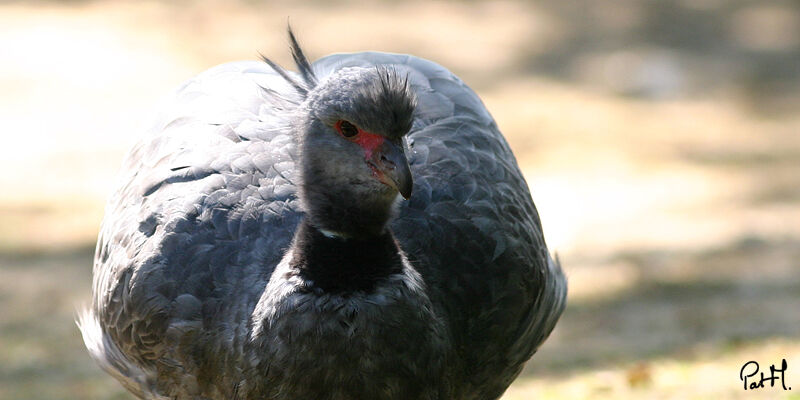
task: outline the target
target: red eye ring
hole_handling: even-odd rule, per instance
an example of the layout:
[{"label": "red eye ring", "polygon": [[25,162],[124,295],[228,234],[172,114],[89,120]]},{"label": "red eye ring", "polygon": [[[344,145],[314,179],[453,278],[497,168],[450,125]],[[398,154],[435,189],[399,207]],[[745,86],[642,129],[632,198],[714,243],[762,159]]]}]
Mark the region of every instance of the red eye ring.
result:
[{"label": "red eye ring", "polygon": [[334,127],[340,134],[346,138],[352,138],[359,134],[359,129],[354,125],[348,121],[344,120],[340,120],[336,122]]}]

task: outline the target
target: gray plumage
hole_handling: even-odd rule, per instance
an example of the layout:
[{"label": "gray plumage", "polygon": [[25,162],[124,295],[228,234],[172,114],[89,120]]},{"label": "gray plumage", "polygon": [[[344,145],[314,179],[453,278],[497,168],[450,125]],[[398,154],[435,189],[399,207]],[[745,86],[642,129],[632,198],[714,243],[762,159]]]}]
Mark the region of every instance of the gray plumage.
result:
[{"label": "gray plumage", "polygon": [[[95,256],[93,302],[79,321],[88,350],[100,366],[141,399],[492,399],[500,396],[552,330],[565,305],[566,282],[559,265],[549,256],[535,206],[509,147],[478,97],[459,79],[439,65],[412,56],[380,53],[337,54],[309,64],[290,34],[298,75],[269,62],[236,62],[215,67],[184,84],[163,107],[156,123],[125,159],[118,188],[108,202]],[[364,131],[379,133],[388,158],[366,160],[357,144],[337,134],[334,125],[345,118]],[[401,201],[396,194],[412,189],[407,173],[414,179],[410,200]],[[391,177],[378,181],[376,173],[388,171]]]}]

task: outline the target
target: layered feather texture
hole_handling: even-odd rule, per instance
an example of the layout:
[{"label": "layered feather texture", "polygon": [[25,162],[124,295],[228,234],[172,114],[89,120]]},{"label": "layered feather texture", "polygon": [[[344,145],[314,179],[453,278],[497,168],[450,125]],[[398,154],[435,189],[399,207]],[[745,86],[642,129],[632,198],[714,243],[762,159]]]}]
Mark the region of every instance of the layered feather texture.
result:
[{"label": "layered feather texture", "polygon": [[[415,398],[486,399],[499,397],[552,330],[565,305],[566,283],[560,267],[548,254],[536,208],[509,147],[480,99],[461,80],[439,65],[412,56],[380,53],[336,54],[309,64],[298,60],[300,75],[260,62],[236,62],[215,67],[184,84],[162,110],[156,122],[125,159],[117,190],[109,201],[97,247],[94,267],[93,304],[79,320],[88,349],[100,365],[140,398],[288,399],[318,394],[328,398]],[[354,293],[344,298],[329,294],[294,299],[287,288],[295,278],[280,275],[304,212],[298,197],[299,174],[298,139],[289,130],[297,108],[311,89],[309,82],[325,81],[343,68],[388,68],[405,77],[418,102],[413,122],[404,142],[414,182],[411,199],[400,203],[390,226],[401,255],[397,287]],[[342,368],[325,372],[319,391],[295,392],[285,382],[306,382],[296,365],[309,361]],[[351,319],[352,325],[331,327],[325,332],[339,332],[341,337],[295,338],[291,335],[313,335],[314,329],[278,324],[278,315],[296,315],[294,322]],[[271,329],[286,329],[285,347],[263,344]],[[419,365],[436,370],[412,389],[402,386],[403,379],[427,373]],[[398,376],[382,372],[384,360],[394,358]],[[326,390],[326,382],[343,390]],[[293,341],[308,345],[293,349]]]}]

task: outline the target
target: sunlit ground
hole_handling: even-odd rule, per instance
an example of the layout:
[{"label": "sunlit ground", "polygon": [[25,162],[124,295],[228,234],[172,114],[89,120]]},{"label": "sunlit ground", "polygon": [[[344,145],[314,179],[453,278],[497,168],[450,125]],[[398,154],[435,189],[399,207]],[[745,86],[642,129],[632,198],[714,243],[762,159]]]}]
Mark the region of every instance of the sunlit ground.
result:
[{"label": "sunlit ground", "polygon": [[[323,2],[259,5],[255,2],[52,2],[0,4],[0,171],[0,363],[0,399],[124,399],[131,398],[89,360],[72,320],[75,307],[89,298],[93,244],[115,171],[161,96],[192,75],[219,63],[267,54],[285,64],[289,61],[283,29],[288,16],[312,58],[335,52],[378,50],[416,54],[436,61],[456,72],[479,93],[506,135],[533,192],[551,249],[558,252],[570,280],[570,300],[560,324],[503,399],[554,398],[789,398],[800,389],[800,12],[794,3],[775,1],[660,1],[628,0],[602,6],[573,6],[554,0],[527,5],[523,2],[374,3],[356,8]],[[756,359],[764,369],[784,358],[788,360],[787,382],[793,391],[770,388],[744,392],[738,374],[743,363]]]}]

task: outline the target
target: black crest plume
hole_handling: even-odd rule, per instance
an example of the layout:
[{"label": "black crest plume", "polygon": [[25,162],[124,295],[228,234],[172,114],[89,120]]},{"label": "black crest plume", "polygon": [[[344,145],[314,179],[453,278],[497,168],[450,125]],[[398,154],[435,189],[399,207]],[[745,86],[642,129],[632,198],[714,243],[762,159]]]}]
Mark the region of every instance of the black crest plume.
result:
[{"label": "black crest plume", "polygon": [[297,90],[300,94],[304,96],[313,88],[317,85],[318,81],[307,58],[304,54],[290,26],[287,29],[293,58],[303,81],[299,81],[292,77],[285,69],[262,54],[260,54],[261,58],[265,62],[275,71],[280,75]]}]

